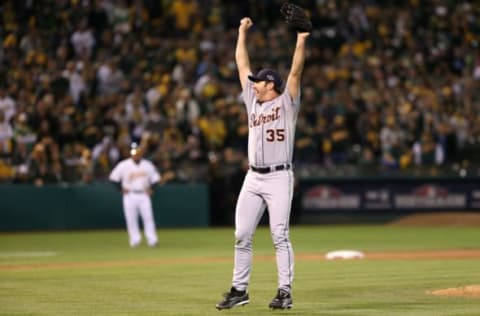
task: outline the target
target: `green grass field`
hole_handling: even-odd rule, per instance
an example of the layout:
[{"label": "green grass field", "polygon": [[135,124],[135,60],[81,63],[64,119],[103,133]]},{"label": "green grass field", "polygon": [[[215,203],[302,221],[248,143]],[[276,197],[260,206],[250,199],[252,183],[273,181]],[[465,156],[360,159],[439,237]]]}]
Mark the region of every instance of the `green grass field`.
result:
[{"label": "green grass field", "polygon": [[[381,252],[463,249],[468,250],[480,249],[480,228],[469,227],[315,226],[292,226],[291,236],[296,256],[296,271],[293,296],[294,308],[286,311],[271,311],[267,307],[276,290],[276,271],[269,231],[265,226],[258,229],[254,242],[254,265],[250,289],[250,304],[233,310],[217,311],[214,306],[221,298],[221,294],[229,288],[232,274],[233,228],[159,230],[160,245],[156,248],[141,247],[134,249],[128,248],[126,232],[122,230],[74,232],[0,233],[0,315],[269,315],[273,314],[300,315],[480,315],[480,298],[429,296],[428,291],[476,284],[480,284],[480,258],[426,259],[368,259],[368,253]],[[325,252],[339,249],[354,249],[366,252],[366,259],[328,261],[323,259]]]}]

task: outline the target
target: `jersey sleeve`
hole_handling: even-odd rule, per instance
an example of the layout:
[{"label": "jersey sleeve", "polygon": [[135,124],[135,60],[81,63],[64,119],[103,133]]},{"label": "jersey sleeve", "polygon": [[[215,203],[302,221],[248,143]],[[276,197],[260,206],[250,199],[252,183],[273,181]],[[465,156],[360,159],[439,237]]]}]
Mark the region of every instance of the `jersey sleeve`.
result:
[{"label": "jersey sleeve", "polygon": [[292,105],[297,108],[300,107],[301,93],[301,91],[299,91],[299,93],[297,97],[293,98],[292,99]]},{"label": "jersey sleeve", "polygon": [[149,162],[148,164],[148,168],[149,170],[148,175],[150,184],[153,184],[158,182],[161,180],[161,176],[154,164]]},{"label": "jersey sleeve", "polygon": [[283,104],[289,104],[292,106],[287,106],[286,109],[287,112],[298,112],[300,107],[300,92],[298,96],[294,98],[288,93],[287,89],[285,89],[283,93],[280,96],[281,100]]},{"label": "jersey sleeve", "polygon": [[297,107],[300,105],[300,101],[302,92],[300,82],[298,84],[298,96],[294,98],[295,97],[292,97],[288,91],[289,81],[287,80],[283,94],[284,94],[288,95],[292,103],[292,106]]},{"label": "jersey sleeve", "polygon": [[116,165],[112,171],[109,176],[109,180],[115,182],[121,182],[122,178],[122,173],[123,165],[124,164],[120,163]]},{"label": "jersey sleeve", "polygon": [[242,92],[242,97],[244,102],[247,109],[247,111],[249,114],[254,103],[255,97],[255,96],[253,88],[253,82],[247,79],[247,81],[245,87],[245,88]]}]

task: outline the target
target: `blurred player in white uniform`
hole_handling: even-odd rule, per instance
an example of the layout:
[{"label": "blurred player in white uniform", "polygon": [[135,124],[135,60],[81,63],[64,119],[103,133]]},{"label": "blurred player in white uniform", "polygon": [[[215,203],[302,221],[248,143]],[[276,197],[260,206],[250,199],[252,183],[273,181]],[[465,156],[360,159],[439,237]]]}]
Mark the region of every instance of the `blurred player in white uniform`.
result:
[{"label": "blurred player in white uniform", "polygon": [[250,168],[247,173],[237,201],[235,223],[235,252],[233,276],[231,290],[224,295],[224,299],[216,305],[217,309],[227,309],[249,303],[248,289],[252,265],[252,249],[254,232],[266,208],[268,208],[270,229],[273,243],[275,248],[278,278],[277,294],[268,306],[273,309],[284,309],[291,308],[293,304],[291,293],[292,288],[294,261],[292,246],[289,237],[289,222],[294,184],[292,163],[296,123],[300,105],[300,84],[305,58],[305,45],[309,32],[297,32],[296,46],[293,56],[292,65],[284,88],[279,74],[271,69],[262,69],[256,75],[252,75],[246,42],[247,32],[253,23],[249,17],[240,20],[235,56],[241,84],[243,99],[247,110],[249,127],[248,150],[248,157]]},{"label": "blurred player in white uniform", "polygon": [[153,194],[153,186],[160,182],[161,177],[155,166],[149,161],[143,158],[143,148],[136,145],[138,144],[133,143],[130,151],[131,157],[121,161],[116,165],[109,176],[109,180],[115,183],[120,189],[123,195],[123,208],[129,239],[129,243],[131,247],[137,247],[141,242],[142,238],[139,223],[139,217],[142,219],[145,237],[149,246],[153,247],[157,245],[158,241],[155,222],[152,209],[151,195]]}]

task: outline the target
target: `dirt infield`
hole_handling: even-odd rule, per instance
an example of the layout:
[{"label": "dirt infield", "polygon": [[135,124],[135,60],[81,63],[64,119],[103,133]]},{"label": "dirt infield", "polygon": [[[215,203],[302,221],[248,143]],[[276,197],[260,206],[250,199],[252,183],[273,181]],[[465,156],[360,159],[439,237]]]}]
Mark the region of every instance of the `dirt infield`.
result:
[{"label": "dirt infield", "polygon": [[440,213],[436,212],[434,213],[419,213],[411,215],[406,216],[389,223],[389,225],[412,226],[458,226],[473,227],[480,226],[480,212],[446,212]]},{"label": "dirt infield", "polygon": [[480,285],[469,285],[469,286],[454,288],[450,288],[438,290],[426,293],[428,294],[441,296],[456,297],[469,297],[480,298]]}]

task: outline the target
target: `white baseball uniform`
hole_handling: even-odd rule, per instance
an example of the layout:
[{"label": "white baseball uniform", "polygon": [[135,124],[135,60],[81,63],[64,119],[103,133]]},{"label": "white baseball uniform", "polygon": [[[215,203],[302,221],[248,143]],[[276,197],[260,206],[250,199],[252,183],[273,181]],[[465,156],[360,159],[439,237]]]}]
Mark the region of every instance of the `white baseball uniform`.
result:
[{"label": "white baseball uniform", "polygon": [[152,163],[142,158],[137,164],[132,158],[128,158],[119,162],[111,172],[109,179],[114,182],[121,183],[122,188],[126,193],[123,194],[123,207],[129,238],[130,246],[135,247],[142,241],[138,219],[139,215],[143,222],[144,233],[147,240],[148,245],[152,246],[156,245],[158,241],[150,196],[147,191],[153,184],[159,182],[161,178],[160,174]]},{"label": "white baseball uniform", "polygon": [[270,228],[273,242],[275,247],[279,288],[290,292],[294,270],[293,251],[289,237],[289,221],[293,194],[294,182],[292,163],[296,123],[300,105],[300,95],[294,100],[286,90],[275,99],[261,103],[257,102],[252,82],[248,80],[242,94],[249,118],[248,156],[250,169],[247,173],[239,195],[236,208],[235,255],[235,264],[232,285],[238,290],[242,291],[247,289],[251,273],[252,257],[252,243],[255,230],[267,206],[268,207]]}]

